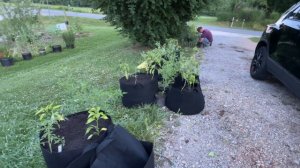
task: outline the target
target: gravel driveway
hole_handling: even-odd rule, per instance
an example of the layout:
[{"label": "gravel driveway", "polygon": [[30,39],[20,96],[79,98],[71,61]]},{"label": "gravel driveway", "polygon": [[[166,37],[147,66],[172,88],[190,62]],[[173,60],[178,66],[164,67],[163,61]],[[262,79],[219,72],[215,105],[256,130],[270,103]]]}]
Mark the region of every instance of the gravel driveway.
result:
[{"label": "gravel driveway", "polygon": [[183,116],[173,115],[167,123],[167,128],[161,137],[157,140],[156,144],[158,148],[156,152],[157,167],[166,168],[191,168],[195,167],[199,168],[230,167],[236,168],[259,167],[300,167],[300,100],[291,94],[284,86],[274,79],[267,81],[257,81],[252,79],[249,74],[249,68],[256,44],[247,39],[248,36],[214,31],[215,40],[213,46],[208,48],[203,51],[205,56],[202,62],[200,76],[201,84],[207,105],[201,114],[193,116]]}]

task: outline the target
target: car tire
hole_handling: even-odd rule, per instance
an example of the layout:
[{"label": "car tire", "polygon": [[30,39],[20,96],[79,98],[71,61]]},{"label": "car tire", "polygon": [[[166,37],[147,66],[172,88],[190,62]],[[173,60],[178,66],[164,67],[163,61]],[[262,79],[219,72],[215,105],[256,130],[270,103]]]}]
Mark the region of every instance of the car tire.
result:
[{"label": "car tire", "polygon": [[268,51],[266,46],[261,46],[256,49],[256,50],[253,58],[251,64],[250,71],[251,77],[255,79],[262,80],[266,79],[269,75],[268,71],[267,70],[267,61]]}]

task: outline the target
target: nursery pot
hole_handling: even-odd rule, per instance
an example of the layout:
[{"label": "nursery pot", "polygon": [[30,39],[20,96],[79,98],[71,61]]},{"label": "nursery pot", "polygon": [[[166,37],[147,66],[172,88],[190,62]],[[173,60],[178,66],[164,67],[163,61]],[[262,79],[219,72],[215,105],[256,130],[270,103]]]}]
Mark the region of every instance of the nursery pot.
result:
[{"label": "nursery pot", "polygon": [[32,59],[32,55],[29,51],[28,53],[22,53],[23,60],[31,60]]},{"label": "nursery pot", "polygon": [[13,64],[13,58],[1,58],[0,61],[1,61],[1,65],[4,67],[12,66]]},{"label": "nursery pot", "polygon": [[46,55],[46,50],[44,49],[39,49],[39,55],[42,56]]},{"label": "nursery pot", "polygon": [[[107,132],[103,132],[98,136],[91,139],[93,140],[87,140],[87,136],[85,135],[86,127],[86,123],[88,116],[88,111],[84,111],[67,116],[67,120],[60,122],[60,129],[56,128],[54,132],[57,135],[64,137],[65,141],[65,146],[63,146],[62,151],[58,153],[58,145],[52,145],[52,154],[49,150],[48,145],[40,145],[44,159],[48,168],[65,168],[72,162],[77,159],[82,159],[80,158],[88,157],[84,152],[84,150],[87,146],[96,142],[100,142],[107,136]],[[108,120],[99,119],[99,127],[109,127],[112,123],[110,116]]]},{"label": "nursery pot", "polygon": [[62,52],[62,48],[61,45],[53,45],[52,47],[52,51],[55,52]]},{"label": "nursery pot", "polygon": [[192,115],[200,113],[204,108],[205,104],[205,102],[203,94],[201,89],[200,82],[191,87],[185,86],[183,81],[179,79],[181,77],[178,77],[176,82],[176,79],[174,83],[167,92],[165,102],[166,107],[168,107],[171,111],[176,112],[178,112],[184,115]]},{"label": "nursery pot", "polygon": [[125,93],[122,98],[122,102],[125,107],[132,107],[141,105],[146,104],[150,104],[155,103],[156,100],[155,95],[158,89],[158,83],[157,78],[153,76],[148,74],[139,73],[134,75],[130,76],[128,80],[124,77],[122,77],[119,81],[122,92]]},{"label": "nursery pot", "polygon": [[70,49],[74,49],[75,47],[75,45],[73,44],[68,44],[67,43],[66,48]]}]

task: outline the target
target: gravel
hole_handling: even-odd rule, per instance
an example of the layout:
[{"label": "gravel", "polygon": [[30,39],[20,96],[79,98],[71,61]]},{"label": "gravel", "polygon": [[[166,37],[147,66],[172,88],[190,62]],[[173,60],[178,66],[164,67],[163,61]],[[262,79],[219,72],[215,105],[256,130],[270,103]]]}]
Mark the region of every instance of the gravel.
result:
[{"label": "gravel", "polygon": [[253,80],[249,74],[249,68],[255,47],[255,43],[251,42],[248,37],[230,33],[224,33],[216,31],[213,32],[215,40],[212,47],[207,48],[203,50],[205,56],[201,66],[200,77],[202,90],[205,96],[206,106],[202,113],[194,116],[182,116],[174,114],[170,116],[170,120],[166,122],[166,127],[161,136],[157,139],[156,146],[156,159],[157,167],[162,168],[204,168],[241,167],[245,168],[250,167],[300,167],[300,99],[296,97],[284,87],[281,83],[274,79],[266,81],[261,81]]}]

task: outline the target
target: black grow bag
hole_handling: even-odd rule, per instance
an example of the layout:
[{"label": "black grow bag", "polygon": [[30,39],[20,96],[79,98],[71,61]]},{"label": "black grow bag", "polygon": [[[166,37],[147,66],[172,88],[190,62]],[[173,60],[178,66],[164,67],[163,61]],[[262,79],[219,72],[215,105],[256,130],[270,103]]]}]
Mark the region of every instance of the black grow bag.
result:
[{"label": "black grow bag", "polygon": [[62,48],[61,45],[53,45],[52,47],[52,51],[55,52],[62,52]]},{"label": "black grow bag", "polygon": [[[40,145],[46,164],[48,168],[65,168],[72,162],[79,157],[85,157],[85,155],[83,151],[86,146],[95,142],[100,142],[107,136],[106,132],[95,139],[94,139],[89,142],[87,142],[85,134],[86,126],[85,127],[86,120],[85,118],[76,123],[79,125],[83,125],[79,128],[82,128],[82,132],[78,139],[85,139],[85,145],[80,144],[76,149],[66,150],[65,151],[63,146],[63,151],[59,153],[56,151],[52,151],[52,153],[44,146]],[[77,113],[67,116],[68,120],[64,121],[66,122],[70,121],[77,116],[84,115],[85,115],[87,119],[88,114],[87,111],[85,111]],[[102,125],[106,127],[111,127],[109,126],[113,124],[109,116],[109,120],[102,122]],[[65,139],[66,143],[73,143],[71,144],[77,143],[75,142],[77,141],[72,138],[68,138],[68,140],[65,136]],[[62,129],[63,125],[61,123],[60,125],[60,129]]]},{"label": "black grow bag", "polygon": [[200,113],[204,108],[205,104],[205,102],[203,94],[201,89],[200,82],[197,82],[200,84],[195,84],[194,86],[190,88],[188,87],[184,87],[184,82],[179,76],[175,81],[173,85],[169,88],[166,95],[165,104],[170,110],[174,112],[178,112],[184,115],[192,115]]},{"label": "black grow bag", "polygon": [[[111,125],[108,129],[106,136],[85,147],[80,154],[74,157],[69,156],[69,160],[73,160],[64,166],[66,168],[154,168],[154,162],[153,143],[147,142],[139,141],[135,138],[123,128],[119,126],[115,126]],[[63,165],[53,164],[51,168],[57,166],[61,167]],[[67,153],[70,155],[75,155],[71,153]],[[61,159],[58,156],[57,159]],[[48,164],[48,168],[50,168]]]},{"label": "black grow bag", "polygon": [[155,95],[158,90],[158,83],[157,78],[152,76],[153,75],[138,73],[140,74],[136,74],[136,78],[135,76],[130,76],[128,80],[124,77],[123,77],[119,80],[120,86],[121,89],[124,94],[122,98],[122,102],[125,107],[132,107],[141,105],[146,104],[150,104],[155,103],[156,100]]},{"label": "black grow bag", "polygon": [[28,53],[22,53],[23,60],[31,60],[32,59],[32,55],[29,51]]},{"label": "black grow bag", "polygon": [[12,66],[13,64],[13,58],[1,58],[0,61],[2,66],[5,67]]},{"label": "black grow bag", "polygon": [[69,164],[67,168],[154,168],[154,163],[153,144],[148,142],[139,141],[129,133],[123,128],[119,126],[115,126],[108,130],[108,134],[104,140],[100,143],[95,143],[90,145],[84,149],[84,156],[79,157],[70,164]]}]

